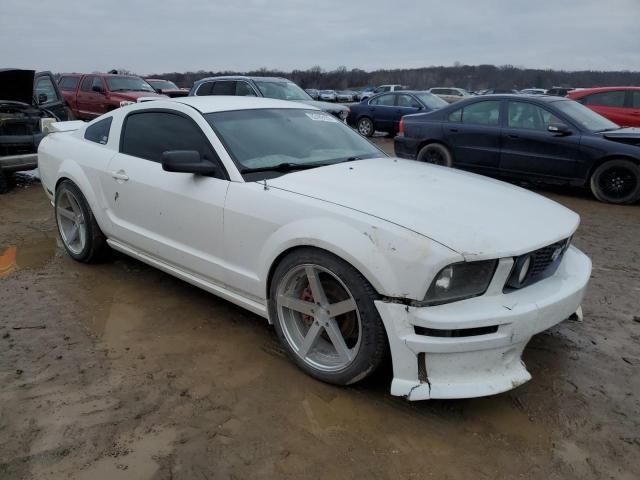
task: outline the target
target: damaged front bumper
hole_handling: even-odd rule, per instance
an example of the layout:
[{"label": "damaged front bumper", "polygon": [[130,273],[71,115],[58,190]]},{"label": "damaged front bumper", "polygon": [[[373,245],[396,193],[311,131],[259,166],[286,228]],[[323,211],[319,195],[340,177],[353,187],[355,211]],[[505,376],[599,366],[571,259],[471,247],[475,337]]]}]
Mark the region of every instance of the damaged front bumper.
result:
[{"label": "damaged front bumper", "polygon": [[566,319],[579,309],[591,272],[591,260],[575,247],[569,247],[555,275],[532,285],[506,294],[503,289],[514,261],[509,258],[501,259],[489,288],[483,296],[448,304],[429,307],[416,307],[380,300],[375,302],[387,331],[392,357],[394,376],[391,387],[391,394],[412,400],[479,397],[507,391],[524,383],[532,378],[521,359],[522,352],[532,336]]}]

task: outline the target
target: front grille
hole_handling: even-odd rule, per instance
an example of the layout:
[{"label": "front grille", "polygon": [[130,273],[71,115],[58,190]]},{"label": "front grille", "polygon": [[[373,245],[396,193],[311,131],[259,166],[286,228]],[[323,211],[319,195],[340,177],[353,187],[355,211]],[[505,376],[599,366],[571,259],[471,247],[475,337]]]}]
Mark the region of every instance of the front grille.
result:
[{"label": "front grille", "polygon": [[[570,239],[565,239],[550,245],[528,253],[514,259],[514,267],[507,281],[507,285],[504,292],[512,291],[515,289],[527,286],[553,275],[561,262],[563,256],[570,243]],[[517,278],[520,272],[517,266],[527,257],[531,257],[531,264],[523,282],[518,285]]]}]

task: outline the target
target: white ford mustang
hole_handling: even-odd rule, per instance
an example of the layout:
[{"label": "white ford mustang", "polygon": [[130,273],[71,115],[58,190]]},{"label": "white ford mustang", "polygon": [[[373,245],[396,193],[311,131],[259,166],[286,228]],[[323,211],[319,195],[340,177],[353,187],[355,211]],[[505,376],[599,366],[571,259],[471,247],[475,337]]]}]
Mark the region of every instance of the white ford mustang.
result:
[{"label": "white ford mustang", "polygon": [[531,379],[520,357],[531,336],[571,316],[579,307],[590,275],[591,261],[569,242],[579,223],[578,215],[545,198],[505,183],[452,169],[391,158],[332,116],[295,102],[238,97],[192,97],[136,104],[115,110],[90,122],[58,122],[39,146],[39,167],[43,185],[54,205],[59,234],[70,257],[91,263],[112,247],[269,319],[293,361],[308,374],[327,382],[346,386],[373,373],[390,350],[393,366],[391,393],[411,399],[476,397],[506,391]]}]

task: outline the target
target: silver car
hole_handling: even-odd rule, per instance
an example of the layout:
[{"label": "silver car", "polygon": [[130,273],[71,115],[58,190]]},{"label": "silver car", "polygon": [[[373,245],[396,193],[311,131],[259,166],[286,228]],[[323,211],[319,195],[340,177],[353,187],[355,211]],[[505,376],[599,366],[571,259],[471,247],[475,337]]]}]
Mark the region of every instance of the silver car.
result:
[{"label": "silver car", "polygon": [[460,100],[473,96],[470,92],[462,88],[450,87],[442,88],[444,87],[435,87],[428,90],[431,93],[437,95],[441,98],[449,103],[453,103]]}]

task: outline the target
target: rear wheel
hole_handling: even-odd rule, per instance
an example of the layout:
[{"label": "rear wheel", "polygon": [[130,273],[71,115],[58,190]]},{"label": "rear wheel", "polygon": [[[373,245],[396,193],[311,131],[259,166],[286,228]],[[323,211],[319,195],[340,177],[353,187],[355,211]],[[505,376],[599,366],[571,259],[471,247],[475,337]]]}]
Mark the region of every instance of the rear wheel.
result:
[{"label": "rear wheel", "polygon": [[287,256],[275,269],[270,291],[269,309],[278,337],[294,363],[309,375],[326,382],[339,385],[347,385],[363,379],[375,371],[384,357],[387,349],[385,329],[373,301],[378,297],[372,287],[360,273],[347,263],[328,253],[314,249],[300,249]]},{"label": "rear wheel", "polygon": [[632,161],[624,159],[616,159],[607,161],[598,167],[593,173],[590,180],[590,185],[593,195],[599,200],[603,202],[618,204],[625,204],[634,203],[640,200],[640,166]]},{"label": "rear wheel", "polygon": [[103,259],[109,250],[105,237],[98,225],[85,197],[77,186],[69,180],[65,180],[56,188],[55,201],[55,214],[58,231],[63,244],[67,252],[73,259],[81,262],[90,263]]},{"label": "rear wheel", "polygon": [[374,133],[374,127],[373,123],[371,119],[367,117],[363,117],[358,120],[357,125],[357,129],[360,134],[366,137],[371,137]]},{"label": "rear wheel", "polygon": [[437,143],[430,143],[425,146],[419,151],[416,159],[419,161],[443,166],[450,167],[452,166],[452,156],[448,148],[441,144]]}]

